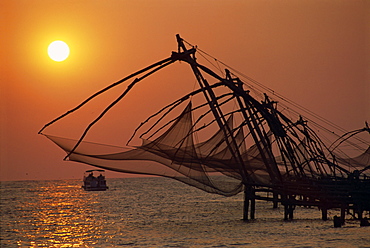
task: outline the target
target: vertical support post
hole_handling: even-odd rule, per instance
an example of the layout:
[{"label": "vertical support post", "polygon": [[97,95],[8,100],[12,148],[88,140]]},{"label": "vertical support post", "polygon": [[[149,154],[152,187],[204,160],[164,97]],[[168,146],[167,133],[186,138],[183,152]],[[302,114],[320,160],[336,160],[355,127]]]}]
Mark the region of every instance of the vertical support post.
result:
[{"label": "vertical support post", "polygon": [[249,199],[248,190],[246,185],[244,185],[244,198],[243,215],[243,219],[244,221],[248,221],[249,204]]},{"label": "vertical support post", "polygon": [[289,211],[288,208],[288,204],[284,204],[284,220],[288,220],[288,215]]},{"label": "vertical support post", "polygon": [[295,206],[291,204],[289,204],[289,219],[292,220],[294,219],[294,212]]},{"label": "vertical support post", "polygon": [[[255,219],[255,194],[254,190],[252,186],[246,186],[245,184],[244,193],[244,205],[243,216],[243,220],[246,221],[248,220],[248,217],[249,215],[251,220]],[[249,206],[250,208],[250,213],[249,210]]]},{"label": "vertical support post", "polygon": [[363,219],[363,210],[361,205],[359,205],[357,209],[357,211],[358,219],[361,220]]},{"label": "vertical support post", "polygon": [[346,208],[343,204],[341,207],[341,216],[340,217],[342,225],[343,224],[345,224],[345,216]]},{"label": "vertical support post", "polygon": [[274,190],[273,195],[273,207],[274,209],[278,208],[278,192],[277,194]]},{"label": "vertical support post", "polygon": [[250,188],[250,201],[251,205],[250,214],[250,218],[251,220],[255,219],[255,192],[253,188],[251,186]]},{"label": "vertical support post", "polygon": [[291,195],[287,195],[289,196],[285,196],[285,199],[283,203],[284,205],[284,220],[293,220],[294,216],[294,213],[295,205],[293,205],[291,201],[292,197]]},{"label": "vertical support post", "polygon": [[343,226],[342,225],[342,223],[340,217],[339,217],[335,215],[333,219],[334,225],[335,228]]},{"label": "vertical support post", "polygon": [[326,221],[327,219],[328,221],[327,212],[327,207],[325,206],[323,206],[321,210],[322,212],[322,220]]}]

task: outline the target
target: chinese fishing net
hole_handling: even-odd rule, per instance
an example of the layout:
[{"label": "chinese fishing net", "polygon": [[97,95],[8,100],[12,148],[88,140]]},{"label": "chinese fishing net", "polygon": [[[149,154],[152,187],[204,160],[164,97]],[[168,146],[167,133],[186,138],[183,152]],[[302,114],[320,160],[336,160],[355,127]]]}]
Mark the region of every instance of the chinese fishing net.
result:
[{"label": "chinese fishing net", "polygon": [[[229,76],[225,80],[217,76],[215,81],[208,85],[204,85],[165,107],[145,120],[134,132],[133,136],[140,132],[141,145],[119,147],[85,141],[83,136],[78,140],[43,134],[66,152],[69,160],[83,163],[118,172],[161,176],[175,179],[208,192],[229,196],[235,195],[243,190],[243,185],[264,186],[279,182],[284,178],[294,176],[300,178],[329,176],[345,174],[355,169],[365,174],[369,171],[370,157],[370,148],[354,158],[336,155],[329,151],[317,136],[301,118],[293,122],[277,109],[276,104],[264,95],[264,99],[257,100],[251,96],[249,89],[244,90],[239,79],[233,79]],[[125,80],[144,73],[141,77],[137,78],[128,86],[126,91],[110,105],[93,123],[97,122],[116,103],[122,99],[135,84],[157,70],[174,62],[173,57],[154,64],[145,69],[126,77]],[[44,128],[79,108],[91,99],[124,81],[122,80],[97,93],[75,108],[48,124]],[[192,96],[202,96],[204,100],[194,104]],[[163,121],[176,109],[179,114],[169,120]],[[147,122],[156,118],[155,122],[145,130],[141,131]],[[208,131],[207,137],[199,141],[200,133]],[[211,71],[199,65],[203,71],[213,76]],[[218,88],[227,88],[227,91],[217,92]],[[86,133],[92,124],[84,131]]]}]

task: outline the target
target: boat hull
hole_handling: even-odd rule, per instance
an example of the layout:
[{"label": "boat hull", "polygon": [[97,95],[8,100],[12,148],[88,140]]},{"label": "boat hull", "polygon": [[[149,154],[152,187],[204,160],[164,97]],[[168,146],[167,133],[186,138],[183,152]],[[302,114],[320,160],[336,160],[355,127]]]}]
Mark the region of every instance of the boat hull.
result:
[{"label": "boat hull", "polygon": [[110,188],[106,186],[104,187],[92,187],[82,186],[82,188],[86,191],[106,191],[106,190]]}]

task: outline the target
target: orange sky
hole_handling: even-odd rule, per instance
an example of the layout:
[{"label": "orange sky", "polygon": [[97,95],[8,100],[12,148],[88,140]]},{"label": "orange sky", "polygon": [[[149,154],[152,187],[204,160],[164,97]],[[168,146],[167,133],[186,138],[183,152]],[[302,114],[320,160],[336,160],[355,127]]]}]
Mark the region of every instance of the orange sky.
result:
[{"label": "orange sky", "polygon": [[[218,0],[134,0],[96,1],[2,0],[0,4],[1,62],[0,87],[0,180],[27,180],[81,178],[84,170],[91,167],[75,163],[62,161],[65,154],[44,137],[37,134],[44,124],[75,106],[95,92],[135,71],[167,57],[177,48],[175,34],[180,33],[183,38],[211,54],[220,60],[318,114],[348,130],[362,128],[365,120],[370,121],[370,45],[370,1],[356,0],[339,1],[325,0],[310,1]],[[125,139],[142,120],[175,98],[191,91],[194,86],[194,77],[185,63],[176,63],[173,67],[165,70],[146,83],[142,83],[122,104],[122,108],[112,112],[111,117],[125,119],[122,126],[111,125],[118,132],[110,138],[111,143],[121,145],[126,143]],[[48,44],[55,40],[63,40],[69,44],[72,53],[66,61],[57,63],[49,59],[46,52]],[[46,132],[50,133],[62,131],[70,135],[76,134],[67,124]],[[103,122],[96,130],[102,130],[107,123]],[[95,110],[91,109],[83,115],[90,116]],[[110,136],[102,131],[101,136]],[[99,101],[95,106],[103,106]],[[120,176],[112,173],[108,176]]]}]

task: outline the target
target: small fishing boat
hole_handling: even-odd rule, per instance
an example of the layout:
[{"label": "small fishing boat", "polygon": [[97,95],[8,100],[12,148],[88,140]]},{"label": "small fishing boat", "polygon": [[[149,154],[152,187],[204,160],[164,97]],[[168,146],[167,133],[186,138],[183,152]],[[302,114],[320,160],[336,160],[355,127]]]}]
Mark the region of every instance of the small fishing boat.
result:
[{"label": "small fishing boat", "polygon": [[84,185],[81,187],[85,189],[83,190],[90,191],[104,191],[109,188],[108,187],[106,184],[105,175],[105,171],[103,170],[88,170],[84,173],[84,177],[83,179]]}]

